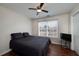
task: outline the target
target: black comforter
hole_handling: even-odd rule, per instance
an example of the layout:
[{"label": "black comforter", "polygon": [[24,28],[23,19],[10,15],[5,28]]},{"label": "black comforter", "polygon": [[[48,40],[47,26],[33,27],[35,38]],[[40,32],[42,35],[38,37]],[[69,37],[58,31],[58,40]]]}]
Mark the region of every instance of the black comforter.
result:
[{"label": "black comforter", "polygon": [[38,56],[47,55],[48,48],[50,41],[50,39],[46,37],[32,36],[29,36],[25,37],[16,39],[12,39],[10,42],[10,48],[18,53],[18,54],[22,55],[26,56],[24,55],[31,56]]}]

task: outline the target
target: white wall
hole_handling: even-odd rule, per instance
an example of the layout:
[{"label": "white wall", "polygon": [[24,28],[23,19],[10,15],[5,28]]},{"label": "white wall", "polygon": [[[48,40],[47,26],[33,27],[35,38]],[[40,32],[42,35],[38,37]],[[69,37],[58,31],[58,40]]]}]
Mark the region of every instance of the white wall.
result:
[{"label": "white wall", "polygon": [[78,45],[79,41],[78,39],[79,37],[79,32],[78,34],[79,30],[79,5],[73,9],[71,13],[71,27],[72,39],[71,49],[74,50],[79,54],[79,45],[78,47],[79,43]]},{"label": "white wall", "polygon": [[31,20],[25,16],[17,13],[16,12],[9,9],[5,8],[1,6],[0,7],[0,54],[4,53],[5,51],[9,50],[9,46],[10,36],[11,33],[22,32],[29,32],[31,35]]},{"label": "white wall", "polygon": [[[70,14],[66,13],[68,14],[63,14],[51,17],[48,18],[38,19],[32,21],[32,34],[34,35],[38,35],[38,25],[37,25],[39,21],[54,20],[58,20],[59,24],[59,33],[70,33],[71,32],[70,29]],[[55,42],[59,44],[60,42],[60,40],[58,39],[53,39],[52,42]]]},{"label": "white wall", "polygon": [[73,21],[73,27],[74,25],[73,31],[74,43],[74,49],[79,55],[79,11],[75,16],[74,14]]}]

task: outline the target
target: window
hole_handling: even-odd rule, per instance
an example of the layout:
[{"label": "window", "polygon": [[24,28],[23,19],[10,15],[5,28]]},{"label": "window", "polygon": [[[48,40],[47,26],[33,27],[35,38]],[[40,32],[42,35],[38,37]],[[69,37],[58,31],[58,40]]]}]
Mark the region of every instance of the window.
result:
[{"label": "window", "polygon": [[45,36],[57,38],[58,36],[58,21],[46,21],[44,22],[39,22],[38,25],[38,32],[39,36]]}]

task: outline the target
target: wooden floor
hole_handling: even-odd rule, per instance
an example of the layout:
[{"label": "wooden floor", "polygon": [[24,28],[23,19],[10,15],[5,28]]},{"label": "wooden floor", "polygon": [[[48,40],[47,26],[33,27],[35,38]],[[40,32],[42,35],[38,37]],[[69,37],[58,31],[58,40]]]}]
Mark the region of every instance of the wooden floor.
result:
[{"label": "wooden floor", "polygon": [[[66,48],[61,48],[61,46],[56,44],[52,44],[49,46],[48,55],[49,56],[78,56],[78,54],[76,52]],[[3,55],[4,56],[16,56],[16,53],[12,51],[9,52]]]}]

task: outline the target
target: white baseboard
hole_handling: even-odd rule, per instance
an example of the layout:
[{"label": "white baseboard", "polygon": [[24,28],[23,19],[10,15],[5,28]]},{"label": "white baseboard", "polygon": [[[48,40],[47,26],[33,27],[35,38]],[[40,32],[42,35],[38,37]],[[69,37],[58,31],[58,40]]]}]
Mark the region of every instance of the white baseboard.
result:
[{"label": "white baseboard", "polygon": [[54,42],[51,41],[52,44],[57,44],[62,45],[60,43]]},{"label": "white baseboard", "polygon": [[11,49],[8,50],[2,53],[0,53],[0,57],[1,56],[11,51]]}]

